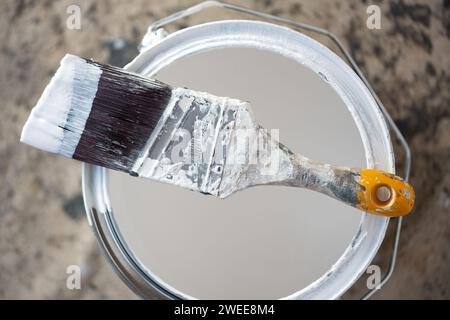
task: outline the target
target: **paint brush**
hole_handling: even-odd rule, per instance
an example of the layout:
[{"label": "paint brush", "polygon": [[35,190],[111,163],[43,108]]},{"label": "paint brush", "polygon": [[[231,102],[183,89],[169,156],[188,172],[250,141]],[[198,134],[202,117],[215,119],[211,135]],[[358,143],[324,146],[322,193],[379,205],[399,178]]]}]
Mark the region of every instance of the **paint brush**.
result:
[{"label": "paint brush", "polygon": [[334,166],[314,161],[291,151],[279,142],[277,130],[266,130],[258,125],[247,102],[182,88],[175,88],[156,80],[72,55],[66,55],[29,117],[22,131],[21,141],[35,147],[81,161],[130,174],[176,185],[196,191],[224,198],[240,190],[259,185],[281,185],[305,188],[317,191],[364,211],[385,216],[402,216],[412,211],[414,200],[414,189],[400,178],[388,173],[372,169],[354,169]]}]

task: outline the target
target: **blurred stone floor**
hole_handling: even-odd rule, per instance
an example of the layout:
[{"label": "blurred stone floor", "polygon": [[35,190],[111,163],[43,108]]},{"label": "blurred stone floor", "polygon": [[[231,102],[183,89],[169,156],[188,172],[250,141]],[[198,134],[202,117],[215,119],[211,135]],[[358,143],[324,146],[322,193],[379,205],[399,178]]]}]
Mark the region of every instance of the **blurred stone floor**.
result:
[{"label": "blurred stone floor", "polygon": [[[116,276],[99,251],[83,212],[80,182],[80,164],[21,145],[18,140],[25,119],[66,52],[120,65],[130,60],[136,52],[135,48],[151,22],[195,3],[197,1],[103,0],[64,1],[42,0],[1,0],[0,5],[0,274],[0,298],[43,299],[137,298]],[[417,210],[404,221],[396,271],[387,285],[373,297],[379,299],[450,298],[450,89],[450,0],[416,1],[358,1],[354,0],[286,1],[233,1],[233,2],[276,15],[318,25],[334,31],[344,41],[411,145],[413,158],[411,178],[417,194]],[[66,267],[75,264],[83,269],[82,290],[66,290]],[[371,3],[379,4],[382,10],[382,30],[369,30],[366,26],[366,8]],[[67,6],[78,3],[82,12],[81,31],[66,28]],[[217,19],[231,17],[213,9],[208,15],[200,15],[175,25],[175,29],[199,22],[208,16]],[[358,298],[365,288],[358,283],[345,297]],[[385,245],[376,261],[385,261],[390,248]],[[114,45],[116,38],[126,39],[121,46]],[[387,242],[393,238],[390,231]]]}]

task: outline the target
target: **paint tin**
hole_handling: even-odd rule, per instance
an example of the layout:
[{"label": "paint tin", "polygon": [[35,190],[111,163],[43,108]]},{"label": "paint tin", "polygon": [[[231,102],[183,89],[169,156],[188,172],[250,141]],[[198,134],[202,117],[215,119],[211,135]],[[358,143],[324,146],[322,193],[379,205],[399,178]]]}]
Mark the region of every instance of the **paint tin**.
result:
[{"label": "paint tin", "polygon": [[[198,25],[181,30],[160,38],[153,37],[149,45],[147,36],[140,55],[128,65],[128,70],[151,76],[160,74],[188,57],[223,50],[242,50],[251,55],[252,50],[286,59],[311,73],[333,92],[342,103],[342,113],[347,114],[360,138],[360,155],[364,165],[387,171],[394,172],[394,161],[389,133],[383,116],[375,100],[359,77],[337,56],[324,46],[309,37],[285,27],[264,22],[241,20],[228,20]],[[169,193],[173,192],[169,202],[182,201],[173,195],[179,194],[201,205],[201,195],[184,195],[183,191],[172,191],[171,186],[155,187],[157,191],[139,194],[143,202],[148,204],[148,214],[154,218],[159,216],[152,211],[158,210],[160,217],[172,218],[173,229],[168,223],[163,231],[157,220],[145,220],[146,227],[139,229],[140,223],[124,222],[124,213],[118,214],[117,198],[121,197],[116,178],[115,191],[111,189],[111,172],[99,167],[84,164],[83,175],[83,191],[87,215],[101,246],[117,272],[128,285],[139,295],[145,298],[158,296],[175,299],[207,298],[206,290],[196,289],[200,294],[192,294],[186,282],[168,281],[170,273],[190,275],[184,271],[202,266],[202,261],[187,260],[189,255],[180,261],[168,256],[177,254],[176,248],[193,253],[200,249],[187,245],[199,230],[207,230],[211,227],[205,218],[218,215],[220,210],[204,212],[201,208],[182,211],[183,216],[195,215],[198,219],[195,223],[188,219],[181,220],[180,212],[172,212],[176,206],[163,206],[159,201]],[[348,212],[342,213],[342,218],[355,227],[339,255],[329,262],[327,268],[310,281],[292,289],[287,284],[285,293],[280,296],[289,299],[334,299],[339,297],[353,284],[369,265],[383,240],[389,218],[352,212],[350,208],[345,208]],[[273,272],[260,273],[257,267],[245,277],[219,270],[211,270],[209,282],[201,278],[202,272],[191,273],[191,283],[200,283],[215,290],[210,298],[274,298],[272,293],[265,291],[289,281],[285,276],[286,265],[273,263]],[[289,238],[283,238],[283,233],[295,232],[295,219],[284,225],[277,232],[263,235],[260,239],[271,238],[265,245],[280,241],[271,250],[261,251],[268,256],[283,248],[289,253],[285,257],[296,256],[295,244],[289,242]],[[241,292],[234,296],[220,295],[221,289],[213,276],[216,271],[216,278],[223,278],[233,286],[245,287],[257,282],[245,282],[251,274],[258,274],[261,285],[255,288],[253,297]],[[240,212],[234,219],[244,227],[233,231],[259,232],[255,225],[277,218],[271,213],[260,214],[254,209],[253,218],[243,224],[238,215],[244,216],[247,212]],[[204,240],[210,239],[212,243],[201,248],[204,265],[215,249],[213,233],[204,233]],[[340,217],[341,212],[337,208],[323,216],[329,218],[319,223],[318,228],[332,228],[339,220],[331,220],[333,216]],[[296,213],[294,202],[289,204],[289,211],[283,211],[285,203],[279,201],[280,219],[286,219],[283,212],[292,219]],[[299,192],[298,200],[313,197],[314,201],[329,201],[304,190],[290,190],[282,192]],[[255,250],[262,250],[257,235],[247,237],[247,249],[251,248],[251,240]],[[246,260],[242,256],[240,261],[228,260],[235,271],[244,266]],[[280,103],[273,112],[288,117],[293,117]],[[321,255],[312,251],[309,258],[305,257],[303,264],[306,269],[315,269],[309,263],[312,257]],[[323,245],[326,238],[314,239],[314,233],[310,238],[316,247]],[[154,265],[143,257],[145,250],[153,252]],[[158,258],[173,263],[154,268]],[[256,194],[254,200],[270,197],[270,192],[263,194]],[[315,158],[321,157],[321,149],[330,149],[330,145],[324,144]],[[292,145],[294,150],[305,154],[300,145]],[[227,248],[238,250],[241,245],[237,242]],[[146,232],[156,234],[139,242]],[[301,217],[305,218],[317,212],[303,212]],[[211,208],[218,208],[224,204],[214,202]],[[228,235],[230,240],[240,236],[236,233]],[[326,241],[330,243],[338,241],[331,236]],[[269,275],[271,286],[263,284]],[[261,89],[260,96],[265,94],[267,88]],[[334,153],[345,153],[338,147]],[[269,120],[264,125],[274,127]],[[283,131],[280,130],[280,138],[283,142]],[[320,160],[327,160],[326,152]],[[158,249],[172,247],[172,251]],[[258,119],[258,111],[255,105],[255,114]],[[214,82],[214,72],[209,81]],[[149,184],[154,182],[144,181],[139,183]],[[334,128],[337,136],[340,128]],[[337,115],[329,114],[330,120]],[[355,163],[340,163],[348,166]],[[138,234],[132,237],[134,229]],[[282,197],[279,190],[274,192]],[[298,224],[308,222],[299,220]],[[316,127],[320,127],[321,123],[317,122]],[[315,247],[307,243],[306,247]]]}]

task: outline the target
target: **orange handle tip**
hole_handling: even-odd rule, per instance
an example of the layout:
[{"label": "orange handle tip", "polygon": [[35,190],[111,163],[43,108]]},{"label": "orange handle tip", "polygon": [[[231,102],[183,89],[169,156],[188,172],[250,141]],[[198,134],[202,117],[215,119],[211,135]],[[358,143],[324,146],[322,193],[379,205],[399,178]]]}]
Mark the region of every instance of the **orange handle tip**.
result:
[{"label": "orange handle tip", "polygon": [[391,217],[397,217],[406,215],[410,213],[414,207],[415,193],[413,187],[402,179],[392,174],[372,169],[363,169],[359,171],[360,177],[358,182],[361,188],[358,192],[358,198],[359,202],[357,206],[359,209],[367,211],[374,214]]}]

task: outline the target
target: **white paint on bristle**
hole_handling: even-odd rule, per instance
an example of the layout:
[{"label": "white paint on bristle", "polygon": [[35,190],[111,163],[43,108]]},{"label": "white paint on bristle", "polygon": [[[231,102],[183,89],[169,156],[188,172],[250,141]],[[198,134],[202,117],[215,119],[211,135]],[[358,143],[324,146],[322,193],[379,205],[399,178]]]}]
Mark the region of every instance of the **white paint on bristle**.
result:
[{"label": "white paint on bristle", "polygon": [[83,59],[73,55],[67,54],[61,61],[60,66],[45,89],[37,104],[33,109],[22,131],[21,138],[22,142],[46,151],[60,154],[67,157],[72,157],[73,154],[82,134],[92,106],[97,90],[99,80],[102,70],[98,67],[88,63]]}]

